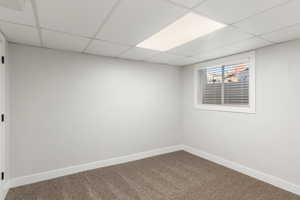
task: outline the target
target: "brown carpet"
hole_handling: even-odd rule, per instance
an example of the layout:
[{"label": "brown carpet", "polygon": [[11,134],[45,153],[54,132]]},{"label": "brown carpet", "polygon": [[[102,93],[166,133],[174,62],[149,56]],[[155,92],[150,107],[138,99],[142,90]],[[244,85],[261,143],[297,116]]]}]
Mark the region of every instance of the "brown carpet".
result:
[{"label": "brown carpet", "polygon": [[242,174],[182,151],[167,154],[150,158],[110,167],[102,168],[29,185],[11,189],[8,194],[6,200],[300,200],[300,197]]}]

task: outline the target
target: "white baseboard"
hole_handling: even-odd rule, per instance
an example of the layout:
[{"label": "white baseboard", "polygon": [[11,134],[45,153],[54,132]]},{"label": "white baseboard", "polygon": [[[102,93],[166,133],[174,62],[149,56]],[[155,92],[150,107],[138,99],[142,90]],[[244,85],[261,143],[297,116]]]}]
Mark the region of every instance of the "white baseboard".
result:
[{"label": "white baseboard", "polygon": [[21,177],[14,178],[9,181],[9,184],[10,188],[16,187],[29,184],[47,180],[76,173],[85,171],[113,165],[120,164],[145,158],[163,154],[177,151],[182,150],[182,145],[177,145],[175,146],[166,147],[162,148],[133,154],[125,156],[113,158],[105,160],[98,161],[85,164],[63,168],[45,172],[35,174]]},{"label": "white baseboard", "polygon": [[195,155],[213,162],[221,165],[239,172],[262,181],[268,183],[277,187],[296,194],[300,196],[300,185],[298,185],[294,184],[282,179],[250,168],[234,162],[230,161],[218,156],[205,152],[189,146],[185,145],[183,145],[183,150],[190,153]]},{"label": "white baseboard", "polygon": [[[167,153],[183,150],[190,153],[213,162],[234,170],[252,177],[280,188],[293,193],[300,195],[300,186],[289,182],[282,179],[250,168],[234,162],[230,161],[218,156],[208,153],[186,145],[175,145],[177,146],[172,146],[153,150],[110,159],[90,163],[69,167],[40,173],[27,176],[19,177],[11,179],[7,185],[6,189],[0,198],[0,200],[3,200],[8,189],[9,188],[15,187],[38,182],[55,178],[72,174],[85,171],[94,169],[128,162],[146,158]],[[1,190],[0,193],[1,196]]]},{"label": "white baseboard", "polygon": [[0,200],[5,200],[5,198],[7,194],[9,189],[9,185],[7,181],[6,183],[2,184],[2,186],[0,188]]}]

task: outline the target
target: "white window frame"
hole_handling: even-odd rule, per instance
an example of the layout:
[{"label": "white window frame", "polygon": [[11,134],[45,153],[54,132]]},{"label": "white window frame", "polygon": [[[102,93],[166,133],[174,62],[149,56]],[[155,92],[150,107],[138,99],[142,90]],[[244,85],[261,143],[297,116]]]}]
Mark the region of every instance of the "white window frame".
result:
[{"label": "white window frame", "polygon": [[[206,110],[219,111],[231,112],[252,113],[256,113],[256,109],[255,102],[256,98],[255,96],[256,92],[255,85],[255,51],[251,51],[251,52],[244,53],[231,56],[202,63],[196,64],[194,68],[194,107],[198,109]],[[247,63],[249,68],[249,104],[248,106],[244,106],[220,105],[215,105],[203,104],[199,103],[198,99],[199,97],[198,93],[200,90],[199,85],[200,87],[199,70],[202,70],[201,69],[213,66],[219,66],[236,64],[239,63]]]}]

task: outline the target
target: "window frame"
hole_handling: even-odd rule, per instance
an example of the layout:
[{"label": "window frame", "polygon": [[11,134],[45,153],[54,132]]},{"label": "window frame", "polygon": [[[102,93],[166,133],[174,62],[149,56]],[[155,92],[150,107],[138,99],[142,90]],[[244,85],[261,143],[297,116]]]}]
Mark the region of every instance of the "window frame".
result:
[{"label": "window frame", "polygon": [[[255,103],[256,97],[255,98],[256,93],[255,84],[256,79],[255,78],[255,51],[239,54],[218,59],[197,64],[194,67],[194,106],[196,109],[216,111],[232,112],[249,113],[256,113],[256,107]],[[228,105],[220,105],[214,104],[216,105],[198,103],[199,94],[200,90],[200,84],[199,70],[209,67],[221,66],[226,65],[234,65],[238,63],[247,63],[249,68],[249,106],[242,106],[236,105],[238,106]]]}]

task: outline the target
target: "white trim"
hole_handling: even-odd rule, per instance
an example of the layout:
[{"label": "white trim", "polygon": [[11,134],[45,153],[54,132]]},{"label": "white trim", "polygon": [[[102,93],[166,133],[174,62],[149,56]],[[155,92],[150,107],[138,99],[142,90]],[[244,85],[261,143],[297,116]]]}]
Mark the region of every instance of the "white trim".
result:
[{"label": "white trim", "polygon": [[[7,174],[8,169],[6,169],[6,141],[6,119],[5,122],[0,124],[0,151],[0,172],[4,172]],[[6,180],[0,180],[0,200],[4,200],[6,195],[8,191],[8,181]],[[6,49],[7,41],[4,34],[3,34],[0,29],[0,39],[2,43],[0,46],[1,49],[0,52],[1,53],[0,58],[4,56],[6,60]],[[6,61],[4,64],[0,63],[2,70],[3,74],[0,73],[0,75],[4,75],[0,79],[0,81],[3,77],[3,82],[0,83],[0,87],[1,92],[5,93],[5,73],[6,67],[5,69]],[[0,101],[1,105],[0,106],[0,112],[6,114],[5,107],[5,94]]]},{"label": "white trim", "polygon": [[6,194],[9,188],[20,186],[37,182],[51,179],[63,176],[85,171],[93,169],[115,165],[146,158],[167,153],[183,150],[187,152],[210,161],[255,178],[264,182],[268,183],[277,187],[296,194],[300,195],[300,186],[279,178],[259,171],[242,165],[232,161],[227,160],[223,158],[197,149],[186,145],[175,145],[177,146],[172,146],[153,150],[124,156],[90,163],[59,169],[26,176],[14,178],[7,183],[5,187],[4,193],[0,191],[0,197],[5,197]]},{"label": "white trim", "polygon": [[9,188],[9,183],[7,182],[3,184],[2,187],[4,188],[0,188],[0,200],[5,200],[6,195],[7,195]]},{"label": "white trim", "polygon": [[250,108],[252,107],[246,106],[245,107],[239,106],[241,107],[235,106],[230,106],[214,105],[209,105],[197,104],[196,103],[195,108],[203,110],[218,111],[230,112],[247,113],[254,114],[255,112],[256,111]]},{"label": "white trim", "polygon": [[282,179],[278,177],[264,173],[254,169],[247,167],[235,162],[227,160],[223,158],[197,149],[186,145],[183,145],[183,150],[190,153],[218,164],[234,170],[244,174],[275,186],[277,187],[296,194],[300,196],[300,186]]},{"label": "white trim", "polygon": [[[195,64],[194,67],[194,107],[198,109],[206,110],[221,111],[232,112],[255,113],[256,111],[256,106],[255,102],[256,98],[255,96],[256,92],[255,85],[255,51],[251,51],[251,52],[244,53],[231,56],[202,63]],[[245,63],[245,62],[249,63],[249,106],[241,107],[243,106],[235,106],[217,105],[213,105],[199,104],[198,101],[199,82],[199,78],[198,73],[199,69],[205,68],[211,66],[221,65],[225,65],[237,63]]]},{"label": "white trim", "polygon": [[14,178],[10,180],[10,185],[9,183],[10,188],[16,187],[29,184],[47,180],[76,173],[94,169],[120,164],[128,162],[142,159],[163,154],[178,151],[183,149],[181,144],[176,146],[172,146],[148,151],[144,152],[137,153],[125,156],[118,157],[105,160],[98,161],[80,165],[48,171],[21,177]]}]

